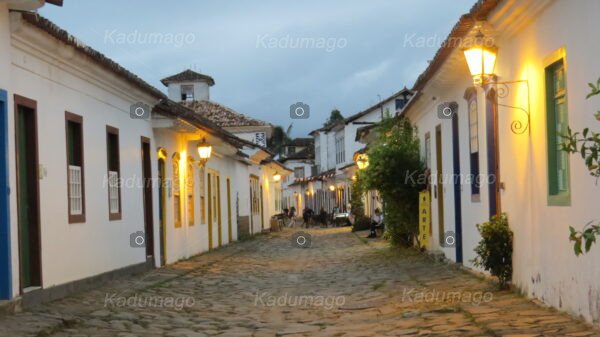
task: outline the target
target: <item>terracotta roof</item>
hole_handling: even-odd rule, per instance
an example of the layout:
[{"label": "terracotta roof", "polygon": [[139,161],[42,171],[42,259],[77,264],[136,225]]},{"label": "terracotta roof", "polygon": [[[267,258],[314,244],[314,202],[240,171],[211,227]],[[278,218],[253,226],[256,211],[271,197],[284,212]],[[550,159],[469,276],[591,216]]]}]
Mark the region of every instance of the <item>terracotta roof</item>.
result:
[{"label": "terracotta roof", "polygon": [[164,99],[153,107],[153,113],[157,113],[167,117],[175,118],[179,118],[191,124],[196,127],[205,131],[211,134],[214,134],[236,146],[240,147],[247,142],[242,140],[213,122],[176,102],[168,99]]},{"label": "terracotta roof", "polygon": [[476,23],[476,21],[485,20],[489,14],[502,0],[479,0],[474,4],[469,12],[461,16],[459,20],[455,25],[446,39],[436,53],[433,59],[429,64],[425,71],[420,75],[413,86],[412,90],[417,91],[421,91],[425,85],[443,64],[450,55],[453,50],[457,47],[457,43],[450,43],[451,41],[455,41],[464,37],[469,33]]},{"label": "terracotta roof", "polygon": [[257,126],[269,126],[270,124],[244,115],[235,111],[232,109],[214,102],[203,100],[200,101],[180,102],[180,104],[192,110],[198,114],[210,120],[221,127]]},{"label": "terracotta roof", "polygon": [[165,78],[160,81],[166,86],[170,83],[175,82],[198,81],[206,81],[212,87],[215,83],[214,79],[210,76],[198,73],[189,69],[182,72]]},{"label": "terracotta roof", "polygon": [[108,57],[88,46],[49,20],[39,15],[27,13],[23,13],[22,17],[25,21],[42,30],[58,40],[72,47],[102,67],[134,85],[153,96],[159,98],[166,98],[165,94],[156,88],[152,86]]}]

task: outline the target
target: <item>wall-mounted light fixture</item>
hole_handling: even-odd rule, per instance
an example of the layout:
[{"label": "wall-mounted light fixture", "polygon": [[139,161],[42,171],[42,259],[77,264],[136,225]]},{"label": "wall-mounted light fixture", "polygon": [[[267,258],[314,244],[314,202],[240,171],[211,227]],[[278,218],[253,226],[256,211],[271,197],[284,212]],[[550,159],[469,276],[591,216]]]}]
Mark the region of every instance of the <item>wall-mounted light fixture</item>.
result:
[{"label": "wall-mounted light fixture", "polygon": [[279,182],[281,179],[281,174],[277,173],[279,172],[274,172],[276,173],[273,176],[274,183],[275,182]]},{"label": "wall-mounted light fixture", "polygon": [[197,144],[197,148],[199,155],[200,159],[199,160],[199,166],[204,167],[206,163],[210,158],[212,153],[212,146],[206,142],[205,138],[203,138],[202,141]]},{"label": "wall-mounted light fixture", "polygon": [[504,81],[496,81],[495,68],[498,48],[493,45],[491,38],[486,39],[483,33],[480,30],[476,35],[472,45],[463,50],[464,55],[475,86],[478,87],[497,86],[496,94],[498,98],[503,98],[507,96],[509,92],[509,85],[525,85],[527,92],[527,108],[497,103],[498,106],[502,106],[518,110],[525,113],[526,117],[524,122],[520,120],[516,120],[511,123],[511,131],[515,134],[522,134],[529,130],[530,118],[530,113],[529,84],[527,80]]},{"label": "wall-mounted light fixture", "polygon": [[335,186],[334,185],[330,185],[329,188],[329,189],[331,192],[335,191]]}]

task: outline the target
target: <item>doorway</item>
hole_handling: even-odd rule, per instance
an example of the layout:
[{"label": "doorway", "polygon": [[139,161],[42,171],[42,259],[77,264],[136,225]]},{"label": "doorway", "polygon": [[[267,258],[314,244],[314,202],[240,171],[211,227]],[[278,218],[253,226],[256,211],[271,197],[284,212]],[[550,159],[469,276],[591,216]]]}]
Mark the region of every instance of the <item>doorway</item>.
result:
[{"label": "doorway", "polygon": [[9,178],[8,155],[8,122],[7,99],[7,94],[5,90],[0,90],[0,300],[9,300],[12,296],[12,282],[10,232],[10,217],[9,194]]},{"label": "doorway", "polygon": [[232,228],[232,217],[231,196],[231,187],[230,178],[226,178],[226,188],[227,206],[227,210],[228,232],[228,243],[230,243],[233,241]]},{"label": "doorway", "polygon": [[20,289],[22,293],[32,288],[42,287],[41,260],[41,242],[39,200],[38,167],[37,106],[35,101],[15,95],[14,99],[15,109],[15,128],[17,200],[19,240],[20,280]]},{"label": "doorway", "polygon": [[222,225],[221,204],[221,200],[220,179],[220,175],[216,174],[215,173],[216,193],[217,201],[216,199],[217,211],[216,219],[217,217],[218,238],[218,247],[222,247]]},{"label": "doorway", "polygon": [[437,199],[438,213],[438,233],[439,241],[440,245],[445,246],[444,237],[445,233],[444,226],[444,186],[442,159],[442,136],[441,125],[437,125],[435,130],[436,154],[436,171],[437,169],[435,195]]},{"label": "doorway", "polygon": [[250,197],[251,219],[251,229],[249,233],[254,234],[255,230],[255,226],[259,223],[260,219],[260,215],[259,186],[259,177],[252,175],[250,177]]},{"label": "doorway", "polygon": [[498,108],[496,91],[492,88],[486,96],[486,123],[487,145],[488,178],[489,208],[490,219],[493,215],[497,215],[501,212],[500,191],[499,153],[498,142]]},{"label": "doorway", "polygon": [[208,229],[209,249],[212,249],[214,245],[213,240],[213,231],[216,227],[218,231],[218,238],[217,243],[220,247],[222,243],[221,212],[220,195],[220,177],[218,172],[214,170],[209,170],[207,177],[208,179],[208,208],[209,212],[208,223]]},{"label": "doorway", "polygon": [[449,105],[452,110],[452,124],[453,168],[453,190],[454,194],[455,238],[456,262],[461,263],[463,262],[462,241],[462,212],[461,189],[460,153],[459,124],[458,109],[458,104],[454,102]]},{"label": "doorway", "polygon": [[147,260],[152,258],[154,255],[154,234],[153,227],[152,184],[150,138],[141,137],[142,172],[143,190],[143,202],[144,220],[145,244]]},{"label": "doorway", "polygon": [[[264,218],[264,209],[263,192],[263,188],[264,187],[260,186],[260,215],[261,227],[261,231],[265,229]],[[297,210],[300,212],[300,209]]]},{"label": "doorway", "polygon": [[213,187],[212,180],[213,174],[209,171],[207,175],[207,179],[208,183],[207,185],[208,203],[208,247],[210,251],[213,247],[213,233],[212,235],[213,227],[213,206],[214,202],[212,197],[213,193]]},{"label": "doorway", "polygon": [[166,265],[166,164],[165,160],[167,155],[165,149],[159,149],[158,154],[158,164],[159,208],[159,214],[160,252],[160,260],[161,266]]}]

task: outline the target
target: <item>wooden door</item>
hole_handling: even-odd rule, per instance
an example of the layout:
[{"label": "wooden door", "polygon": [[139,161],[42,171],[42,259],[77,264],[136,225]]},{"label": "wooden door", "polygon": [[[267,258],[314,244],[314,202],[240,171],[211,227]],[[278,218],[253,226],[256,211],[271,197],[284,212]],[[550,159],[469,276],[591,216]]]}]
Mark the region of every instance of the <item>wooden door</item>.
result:
[{"label": "wooden door", "polygon": [[495,215],[499,214],[501,211],[500,194],[500,183],[498,137],[498,109],[496,92],[492,88],[486,96],[486,122],[487,144],[488,180],[489,182],[489,210],[490,218]]},{"label": "wooden door", "polygon": [[37,106],[36,102],[19,96],[15,96],[15,119],[17,191],[18,224],[19,234],[20,284],[21,293],[32,287],[38,287],[42,286],[41,261],[41,243],[39,201],[38,168]]},{"label": "wooden door", "polygon": [[231,195],[231,187],[230,178],[226,178],[226,186],[227,208],[227,212],[228,234],[228,241],[230,244],[233,240],[232,229],[232,216]]},{"label": "wooden door", "polygon": [[457,263],[463,263],[462,240],[462,211],[461,188],[461,179],[457,179],[457,177],[461,177],[460,162],[460,149],[459,128],[458,105],[455,103],[449,105],[453,111],[452,116],[452,130],[453,162],[453,186],[454,198],[455,232],[454,239],[456,258]]},{"label": "wooden door", "polygon": [[212,249],[214,245],[213,240],[213,232],[216,227],[217,231],[217,243],[220,247],[222,243],[222,234],[220,194],[220,176],[218,172],[210,169],[207,178],[208,182],[207,187],[208,185],[208,208],[209,214],[208,221],[209,243],[209,249]]},{"label": "wooden door", "polygon": [[207,175],[207,194],[208,202],[207,206],[208,212],[208,246],[209,250],[213,248],[213,220],[214,216],[213,213],[213,203],[214,205],[213,196],[213,183],[212,185],[213,174],[209,171]]},{"label": "wooden door", "polygon": [[141,141],[142,172],[143,190],[143,203],[144,219],[145,245],[147,259],[154,257],[154,241],[153,218],[152,182],[151,163],[151,156],[150,139],[142,136]]},{"label": "wooden door", "polygon": [[438,125],[435,130],[436,138],[436,168],[437,172],[436,187],[436,194],[438,210],[438,232],[439,242],[441,245],[445,245],[444,240],[445,229],[444,218],[444,204],[443,167],[442,162],[443,158],[442,153],[442,136],[441,125]]},{"label": "wooden door", "polygon": [[222,245],[222,224],[221,203],[221,196],[220,179],[220,175],[216,172],[215,177],[216,202],[215,205],[217,206],[216,209],[216,214],[218,233],[218,246],[221,247]]},{"label": "wooden door", "polygon": [[8,123],[7,94],[5,90],[0,90],[0,300],[9,300],[12,296],[12,272],[10,234],[9,179],[8,148]]},{"label": "wooden door", "polygon": [[260,206],[260,199],[259,180],[257,176],[251,175],[250,178],[250,186],[251,220],[251,229],[250,233],[253,234],[256,225],[260,223],[261,219]]},{"label": "wooden door", "polygon": [[159,152],[158,168],[159,190],[159,217],[160,221],[159,225],[160,239],[160,257],[161,265],[166,265],[166,193],[167,189],[166,182],[166,165],[165,161],[166,155],[162,156]]}]

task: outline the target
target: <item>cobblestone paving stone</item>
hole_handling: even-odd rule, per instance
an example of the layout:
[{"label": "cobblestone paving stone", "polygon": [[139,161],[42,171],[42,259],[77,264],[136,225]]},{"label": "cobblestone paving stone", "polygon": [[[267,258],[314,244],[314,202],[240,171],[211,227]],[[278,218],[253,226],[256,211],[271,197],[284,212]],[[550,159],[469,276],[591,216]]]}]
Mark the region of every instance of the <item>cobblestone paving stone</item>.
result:
[{"label": "cobblestone paving stone", "polygon": [[[0,336],[254,336],[258,337],[277,336],[501,336],[509,337],[558,336],[600,336],[599,331],[566,315],[541,306],[509,291],[497,291],[493,284],[453,267],[434,261],[414,252],[389,248],[385,241],[363,239],[364,234],[355,235],[346,228],[310,230],[313,247],[306,249],[294,247],[291,242],[292,230],[260,236],[253,240],[234,244],[168,267],[151,271],[143,275],[113,282],[98,289],[47,304],[29,311],[0,319]],[[114,299],[164,299],[163,306],[137,305],[124,304]],[[167,298],[174,298],[177,305],[167,305]]]}]

